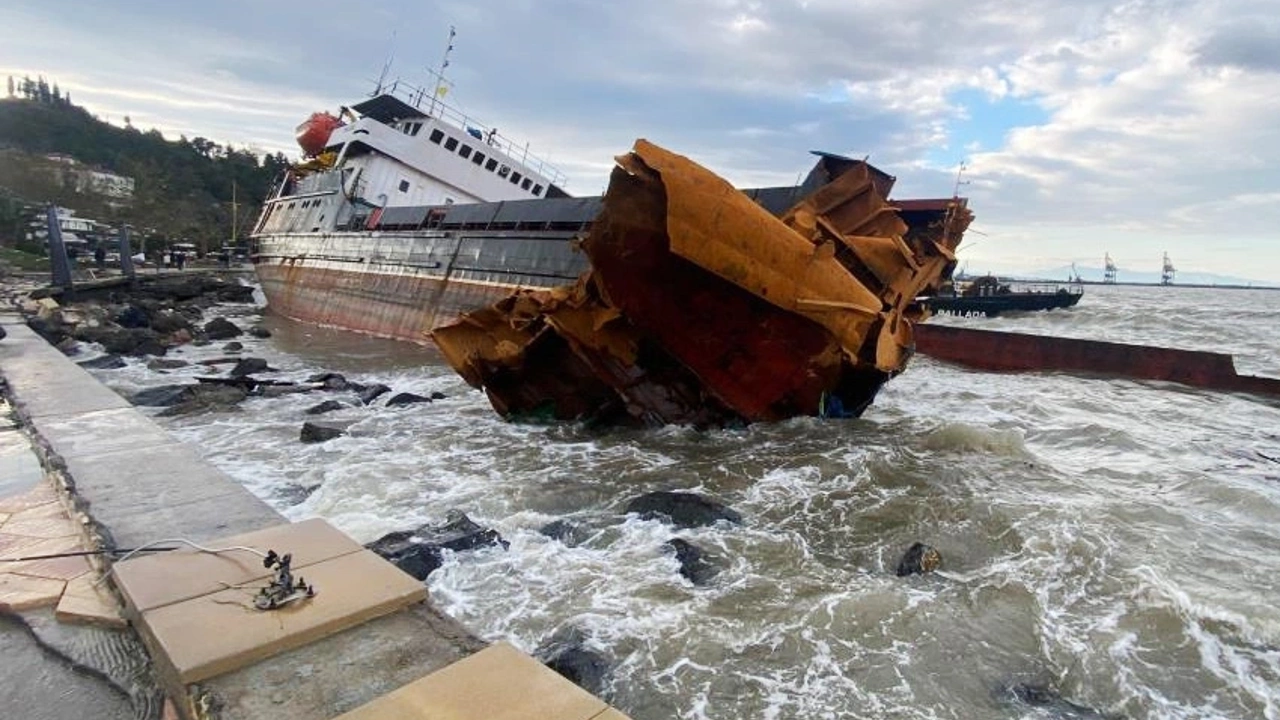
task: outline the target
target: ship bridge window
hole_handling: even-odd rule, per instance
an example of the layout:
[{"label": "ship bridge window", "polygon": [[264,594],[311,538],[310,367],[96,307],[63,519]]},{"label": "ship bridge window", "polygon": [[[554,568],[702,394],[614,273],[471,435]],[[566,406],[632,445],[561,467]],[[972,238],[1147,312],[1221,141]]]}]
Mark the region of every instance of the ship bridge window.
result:
[{"label": "ship bridge window", "polygon": [[457,138],[449,137],[444,144],[445,149],[451,151],[455,150],[459,144]]},{"label": "ship bridge window", "polygon": [[472,149],[470,145],[463,144],[458,151],[458,154],[464,159],[469,157],[472,153]]},{"label": "ship bridge window", "polygon": [[538,185],[534,185],[532,192],[535,196],[540,196],[542,192],[543,188],[540,184],[536,184]]},{"label": "ship bridge window", "polygon": [[408,192],[410,187],[410,183],[406,180],[401,180],[399,184],[399,189],[401,193]]},{"label": "ship bridge window", "polygon": [[477,165],[482,165],[486,157],[484,153],[480,152],[476,152],[471,158],[473,163]]},{"label": "ship bridge window", "polygon": [[521,184],[521,188],[526,191],[530,189],[532,182],[529,178],[525,178]]},{"label": "ship bridge window", "polygon": [[429,140],[434,143],[439,144],[444,137],[444,132],[437,128],[432,131],[429,137]]},{"label": "ship bridge window", "polygon": [[496,160],[491,158],[488,161],[485,166],[485,169],[491,172],[495,171],[498,164]]},{"label": "ship bridge window", "polygon": [[513,184],[518,185],[522,179],[522,175],[517,172],[510,174],[509,181]]}]

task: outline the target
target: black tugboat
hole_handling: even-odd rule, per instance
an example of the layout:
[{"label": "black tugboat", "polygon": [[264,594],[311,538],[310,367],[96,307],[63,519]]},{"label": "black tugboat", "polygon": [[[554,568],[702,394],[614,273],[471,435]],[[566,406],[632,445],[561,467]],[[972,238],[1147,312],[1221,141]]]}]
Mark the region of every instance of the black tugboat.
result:
[{"label": "black tugboat", "polygon": [[944,285],[938,294],[920,298],[919,302],[932,314],[949,314],[961,316],[973,316],[980,315],[991,317],[1010,311],[1037,311],[1071,307],[1077,304],[1083,295],[1083,285],[1077,281],[1067,283],[1004,281],[994,275],[985,275],[966,282],[962,281],[949,285]]}]

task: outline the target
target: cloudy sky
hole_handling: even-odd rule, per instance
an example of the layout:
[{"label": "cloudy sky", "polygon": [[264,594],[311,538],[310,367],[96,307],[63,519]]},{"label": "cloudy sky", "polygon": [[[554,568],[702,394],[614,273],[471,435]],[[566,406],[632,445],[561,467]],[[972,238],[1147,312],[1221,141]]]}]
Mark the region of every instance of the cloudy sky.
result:
[{"label": "cloudy sky", "polygon": [[1180,269],[1280,282],[1280,11],[1275,0],[766,0],[352,0],[175,2],[164,0],[93,2],[7,0],[0,12],[0,74],[46,76],[103,119],[179,134],[294,155],[292,128],[310,112],[356,101],[370,91],[386,60],[394,53],[393,76],[428,85],[425,69],[438,66],[450,25],[458,28],[450,69],[452,102],[563,168],[573,194],[600,193],[613,158],[641,136],[689,156],[739,185],[789,184],[809,168],[812,148],[865,157],[899,178],[897,197],[950,196],[963,160],[962,188],[978,218],[961,254],[970,271],[1034,271],[1071,264],[1097,268],[1108,251],[1123,272],[1157,272],[1166,250]]}]

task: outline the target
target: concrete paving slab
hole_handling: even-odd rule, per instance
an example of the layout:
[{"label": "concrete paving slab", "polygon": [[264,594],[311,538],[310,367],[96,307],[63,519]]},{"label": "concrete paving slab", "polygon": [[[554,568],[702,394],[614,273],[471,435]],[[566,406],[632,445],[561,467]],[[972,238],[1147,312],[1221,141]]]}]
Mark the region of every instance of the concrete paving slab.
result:
[{"label": "concrete paving slab", "polygon": [[38,506],[57,502],[58,498],[52,486],[43,480],[43,475],[40,482],[24,491],[0,499],[0,512],[12,514]]},{"label": "concrete paving slab", "polygon": [[[237,586],[265,579],[272,575],[260,556],[244,551],[234,551],[216,554],[185,550],[137,557],[115,564],[113,571],[116,584],[133,612],[138,613],[222,590],[229,586]],[[265,529],[210,541],[208,548],[250,547],[261,551],[274,550],[279,554],[291,554],[294,575],[306,575],[308,567],[316,563],[363,550],[361,545],[322,519],[318,518],[291,524],[285,523]]]},{"label": "concrete paving slab", "polygon": [[251,606],[256,588],[231,589],[145,611],[137,624],[152,647],[154,659],[181,683],[199,682],[264,659],[288,649],[298,647],[427,599],[425,586],[374,553],[364,550],[311,565],[304,578],[318,589],[316,597],[271,611],[258,611]]},{"label": "concrete paving slab", "polygon": [[[0,559],[12,559],[26,555],[24,549],[30,546],[41,542],[41,539],[27,536],[12,535],[5,533],[0,527]],[[4,567],[0,564],[0,571],[4,571]],[[11,563],[5,563],[6,566]]]},{"label": "concrete paving slab", "polygon": [[0,346],[0,372],[8,381],[14,398],[26,414],[33,419],[61,415],[131,407],[125,399],[96,381],[88,372],[72,363],[62,354],[24,325],[7,325],[9,335]]},{"label": "concrete paving slab", "polygon": [[341,716],[338,720],[407,720],[415,718],[423,720],[590,720],[609,709],[607,705],[532,658],[506,643],[498,643]]},{"label": "concrete paving slab", "polygon": [[50,510],[45,510],[44,506],[14,514],[6,522],[3,527],[6,534],[25,536],[45,539],[81,536],[80,526],[68,518],[59,503],[49,503]]},{"label": "concrete paving slab", "polygon": [[63,580],[30,577],[5,573],[0,575],[0,611],[17,612],[56,605],[66,584]]},{"label": "concrete paving slab", "polygon": [[[65,557],[58,557],[9,563],[5,563],[0,570],[13,574],[67,581],[92,571],[92,566],[85,556],[76,555]],[[40,541],[35,544],[23,547],[17,556],[45,556],[82,551],[79,537],[65,537]]]},{"label": "concrete paving slab", "polygon": [[56,608],[56,617],[60,622],[92,624],[105,627],[122,628],[127,626],[119,604],[103,585],[95,585],[98,575],[94,573],[87,573],[68,581]]},{"label": "concrete paving slab", "polygon": [[167,538],[186,537],[197,542],[279,523],[282,517],[225,474],[205,463],[193,449],[181,444],[83,456],[64,456],[67,471],[75,482],[77,496],[88,505],[88,512],[109,531],[118,546],[129,547]]},{"label": "concrete paving slab", "polygon": [[88,456],[101,453],[157,447],[175,444],[179,442],[147,417],[132,408],[124,408],[83,413],[78,415],[48,418],[39,423],[40,434],[60,456]]},{"label": "concrete paving slab", "polygon": [[98,720],[136,720],[140,716],[130,704],[129,699],[95,674],[85,673],[83,669],[52,655],[20,622],[7,618],[0,618],[0,645],[4,654],[4,678],[0,685],[0,717],[25,720],[65,720],[70,717]]},{"label": "concrete paving slab", "polygon": [[[486,644],[427,602],[365,623],[357,627],[273,657],[268,660],[203,682],[198,686],[215,700],[220,710],[220,720],[257,720],[264,718],[306,719],[327,718],[350,710],[484,648]],[[174,697],[184,696],[179,688]]]}]

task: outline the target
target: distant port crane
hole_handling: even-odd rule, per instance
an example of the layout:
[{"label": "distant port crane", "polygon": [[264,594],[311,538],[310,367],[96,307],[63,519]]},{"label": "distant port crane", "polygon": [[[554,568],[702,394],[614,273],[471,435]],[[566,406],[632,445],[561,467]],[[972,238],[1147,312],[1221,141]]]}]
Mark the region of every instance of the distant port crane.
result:
[{"label": "distant port crane", "polygon": [[1109,253],[1105,253],[1105,263],[1104,278],[1103,280],[1104,284],[1115,284],[1117,279],[1117,269],[1114,261],[1110,258]]}]

